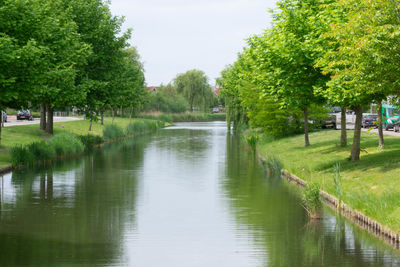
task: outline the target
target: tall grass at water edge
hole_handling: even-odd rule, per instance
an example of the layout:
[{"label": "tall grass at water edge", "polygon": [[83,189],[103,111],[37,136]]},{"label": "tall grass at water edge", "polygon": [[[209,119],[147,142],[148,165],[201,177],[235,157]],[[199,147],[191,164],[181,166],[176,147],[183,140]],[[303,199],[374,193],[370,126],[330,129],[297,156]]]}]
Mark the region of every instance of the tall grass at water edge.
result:
[{"label": "tall grass at water edge", "polygon": [[103,135],[104,139],[109,139],[109,140],[121,138],[125,136],[125,134],[122,128],[119,126],[115,124],[108,124],[107,126],[106,124],[103,130]]},{"label": "tall grass at water edge", "polygon": [[82,153],[84,150],[84,146],[80,140],[76,137],[68,133],[62,133],[56,135],[50,139],[46,142],[44,141],[34,142],[26,146],[18,145],[11,149],[11,161],[13,166],[24,165],[32,165],[36,162],[40,162],[52,160],[57,157]]}]

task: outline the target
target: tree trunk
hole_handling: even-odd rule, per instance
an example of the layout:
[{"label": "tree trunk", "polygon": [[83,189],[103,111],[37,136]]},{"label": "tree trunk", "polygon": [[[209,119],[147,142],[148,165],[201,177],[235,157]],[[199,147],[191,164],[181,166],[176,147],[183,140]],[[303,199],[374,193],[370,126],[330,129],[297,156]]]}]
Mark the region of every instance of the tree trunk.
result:
[{"label": "tree trunk", "polygon": [[101,125],[104,125],[104,112],[101,112]]},{"label": "tree trunk", "polygon": [[115,115],[116,113],[114,109],[112,109],[112,123],[114,123]]},{"label": "tree trunk", "polygon": [[378,107],[378,124],[379,142],[379,149],[383,149],[384,147],[383,127],[383,121],[382,106],[382,102],[379,102]]},{"label": "tree trunk", "polygon": [[360,146],[361,136],[362,116],[362,110],[361,106],[358,106],[354,108],[354,110],[356,114],[356,118],[354,134],[352,147],[351,152],[351,160],[354,161],[359,161],[360,157]]},{"label": "tree trunk", "polygon": [[130,110],[129,116],[130,122],[131,124],[132,122],[133,108],[131,105]]},{"label": "tree trunk", "polygon": [[88,132],[89,131],[93,130],[92,129],[92,119],[90,119],[89,126]]},{"label": "tree trunk", "polygon": [[44,103],[43,102],[40,106],[40,129],[46,131],[46,104]]},{"label": "tree trunk", "polygon": [[346,123],[347,125],[346,116],[346,107],[341,107],[341,146],[343,147],[347,146],[347,134]]},{"label": "tree trunk", "polygon": [[48,104],[46,108],[47,112],[46,130],[47,133],[52,134],[53,134],[53,110],[49,104]]},{"label": "tree trunk", "polygon": [[122,106],[121,107],[121,117],[124,118],[125,116],[125,112]]},{"label": "tree trunk", "polygon": [[306,147],[310,146],[309,137],[308,119],[308,107],[305,107],[304,110],[304,131],[305,145]]}]

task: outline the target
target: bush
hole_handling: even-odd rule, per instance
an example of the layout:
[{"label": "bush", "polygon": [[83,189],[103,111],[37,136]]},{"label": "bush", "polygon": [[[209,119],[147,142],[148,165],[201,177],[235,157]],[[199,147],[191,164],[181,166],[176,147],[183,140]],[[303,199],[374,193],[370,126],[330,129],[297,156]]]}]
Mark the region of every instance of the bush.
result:
[{"label": "bush", "polygon": [[57,156],[67,155],[71,155],[81,153],[84,151],[84,146],[80,140],[76,137],[68,133],[62,133],[56,135],[50,139],[48,140],[47,144],[52,147],[53,147]]},{"label": "bush", "polygon": [[49,145],[43,141],[39,142],[35,142],[30,144],[26,147],[28,151],[29,152],[34,156],[34,160],[37,161],[44,161],[53,159],[56,155],[55,148]]},{"label": "bush", "polygon": [[312,219],[317,219],[321,218],[321,213],[320,215],[322,204],[322,203],[320,199],[320,188],[319,184],[315,183],[310,183],[308,184],[307,184],[304,191],[303,192],[303,198],[304,206],[307,211],[309,215]]},{"label": "bush", "polygon": [[145,125],[143,121],[134,121],[134,122],[127,125],[126,130],[125,130],[127,135],[133,135],[139,133],[144,132],[145,128]]},{"label": "bush", "polygon": [[172,123],[173,121],[171,116],[167,114],[160,114],[157,119],[168,123]]},{"label": "bush", "polygon": [[248,144],[251,149],[255,150],[259,139],[258,136],[259,135],[251,134],[246,137],[246,139]]},{"label": "bush", "polygon": [[82,135],[78,136],[78,137],[83,144],[87,149],[90,149],[97,145],[99,145],[103,143],[104,141],[104,139],[100,136],[88,134],[86,135]]},{"label": "bush", "polygon": [[103,130],[103,138],[106,139],[115,139],[120,138],[124,136],[124,132],[122,128],[114,124],[108,124],[107,126],[106,124]]},{"label": "bush", "polygon": [[21,164],[24,165],[31,165],[34,163],[35,159],[33,154],[25,147],[21,145],[19,145],[12,148],[11,149],[11,161],[13,166],[17,166]]}]

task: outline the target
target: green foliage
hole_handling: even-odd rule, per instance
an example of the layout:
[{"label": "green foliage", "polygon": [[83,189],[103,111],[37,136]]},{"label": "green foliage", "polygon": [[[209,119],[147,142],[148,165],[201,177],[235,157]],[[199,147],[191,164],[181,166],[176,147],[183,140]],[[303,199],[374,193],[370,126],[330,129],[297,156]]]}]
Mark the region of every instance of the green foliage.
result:
[{"label": "green foliage", "polygon": [[34,142],[24,146],[20,145],[15,146],[11,148],[11,160],[13,166],[24,165],[32,165],[37,162],[47,161],[52,160],[57,156],[65,156],[78,154],[83,152],[84,146],[80,140],[76,137],[68,133],[62,133],[56,135],[50,139],[46,142],[42,141]]},{"label": "green foliage", "polygon": [[168,114],[160,113],[162,114],[148,113],[143,113],[138,115],[138,117],[152,120],[156,120],[165,122],[169,123],[176,122],[186,122],[207,121],[224,121],[226,118],[226,114],[222,113],[213,114],[211,113],[184,113],[172,114]]},{"label": "green foliage", "polygon": [[113,124],[108,124],[107,126],[106,124],[103,130],[103,135],[104,139],[112,140],[115,139],[121,138],[125,136],[123,129],[117,125]]},{"label": "green foliage", "polygon": [[174,85],[176,88],[178,93],[182,94],[187,100],[189,104],[191,112],[193,111],[196,104],[200,109],[204,110],[208,109],[211,105],[215,103],[216,98],[214,94],[211,89],[211,87],[208,82],[208,79],[204,72],[199,70],[193,69],[181,74],[177,75],[174,80]]},{"label": "green foliage", "polygon": [[51,147],[55,150],[56,156],[74,155],[77,154],[82,153],[84,150],[84,146],[80,140],[76,137],[75,136],[65,132],[66,133],[63,133],[57,134],[47,141],[47,145]]},{"label": "green foliage", "polygon": [[102,144],[104,141],[103,137],[96,135],[89,134],[85,135],[79,135],[78,137],[79,139],[85,147],[87,149],[92,149],[94,146]]},{"label": "green foliage", "polygon": [[53,159],[56,156],[56,152],[54,147],[43,141],[39,142],[34,142],[26,146],[27,151],[33,155],[35,161],[44,161]]},{"label": "green foliage", "polygon": [[164,86],[157,87],[157,92],[149,92],[149,101],[145,104],[144,109],[146,111],[152,111],[168,113],[179,113],[184,112],[188,110],[189,104],[183,95],[177,92],[176,88],[173,85],[169,84]]},{"label": "green foliage", "polygon": [[11,161],[13,166],[24,165],[31,165],[34,163],[35,159],[33,154],[28,150],[26,146],[19,145],[11,148],[10,155],[11,153]]},{"label": "green foliage", "polygon": [[340,211],[340,209],[343,196],[342,187],[342,180],[340,172],[340,162],[336,163],[333,169],[334,175],[334,186],[336,195],[338,199],[338,207]]},{"label": "green foliage", "polygon": [[310,183],[308,184],[307,184],[303,192],[303,202],[305,206],[306,209],[311,217],[316,218],[317,218],[320,208],[321,210],[322,204],[320,198],[320,185],[317,183]]},{"label": "green foliage", "polygon": [[254,133],[249,133],[246,137],[247,144],[250,145],[248,146],[254,150],[256,149],[257,144],[259,140],[259,138],[258,134]]},{"label": "green foliage", "polygon": [[126,135],[132,135],[139,134],[151,131],[155,131],[156,130],[161,126],[158,121],[154,120],[136,120],[132,123],[128,124],[125,130]]},{"label": "green foliage", "polygon": [[138,133],[142,133],[146,130],[146,126],[144,122],[145,121],[135,121],[132,123],[128,124],[125,131],[127,135],[133,135]]}]

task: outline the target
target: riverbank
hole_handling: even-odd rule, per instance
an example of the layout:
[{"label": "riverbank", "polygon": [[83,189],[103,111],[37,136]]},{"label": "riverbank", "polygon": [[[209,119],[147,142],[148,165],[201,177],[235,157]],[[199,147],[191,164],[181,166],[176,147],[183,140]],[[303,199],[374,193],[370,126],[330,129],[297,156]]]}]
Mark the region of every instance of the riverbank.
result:
[{"label": "riverbank", "polygon": [[[355,163],[348,160],[350,146],[340,148],[340,131],[326,130],[315,132],[310,134],[311,147],[304,148],[304,135],[299,135],[275,140],[261,135],[260,141],[257,145],[258,153],[264,158],[277,157],[281,162],[284,168],[307,182],[315,182],[320,184],[321,189],[332,195],[336,195],[333,180],[333,167],[338,161],[341,165],[342,188],[343,194],[342,199],[347,205],[395,231],[400,233],[400,180],[399,176],[400,166],[400,141],[399,137],[385,136],[385,143],[386,147],[383,151],[378,149],[378,136],[373,133],[363,132],[361,144],[362,149],[361,160]],[[353,133],[348,131],[349,143]]]},{"label": "riverbank", "polygon": [[[27,145],[36,142],[45,141],[51,138],[52,136],[39,129],[38,125],[25,125],[21,126],[15,126],[7,127],[2,129],[2,136],[0,150],[0,170],[10,171],[10,165],[12,164],[10,152],[11,148],[17,145]],[[85,120],[73,121],[54,123],[54,135],[67,132],[77,136],[80,135],[85,135],[89,134],[103,137],[103,130],[105,126],[113,124],[124,130],[130,123],[130,118],[115,118],[113,123],[112,118],[104,118],[104,125],[101,125],[100,122],[93,122],[91,131],[89,131],[89,121]],[[143,119],[135,119],[131,121],[143,121]]]}]

